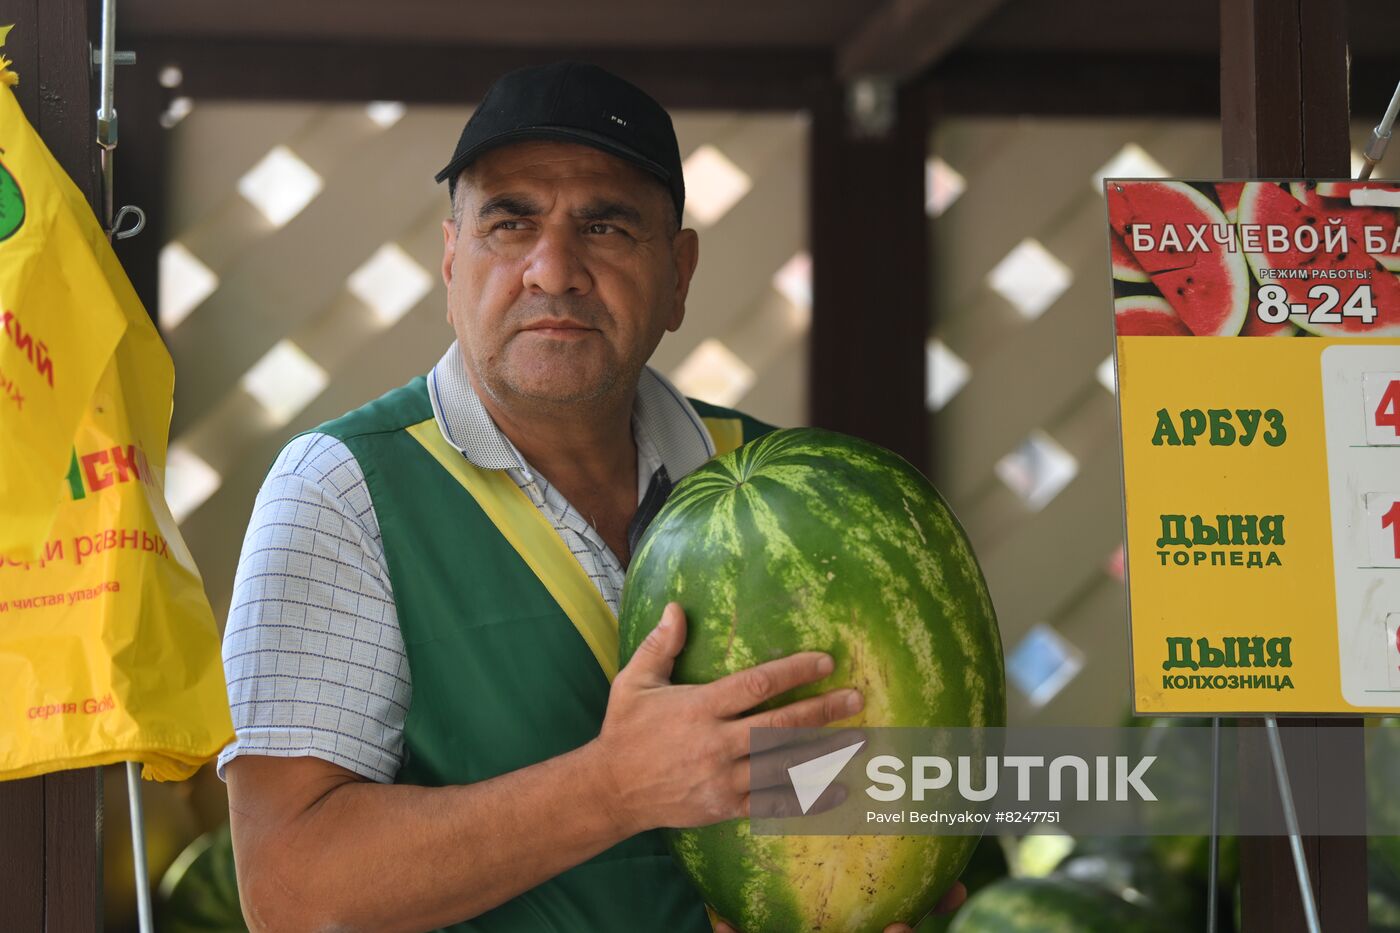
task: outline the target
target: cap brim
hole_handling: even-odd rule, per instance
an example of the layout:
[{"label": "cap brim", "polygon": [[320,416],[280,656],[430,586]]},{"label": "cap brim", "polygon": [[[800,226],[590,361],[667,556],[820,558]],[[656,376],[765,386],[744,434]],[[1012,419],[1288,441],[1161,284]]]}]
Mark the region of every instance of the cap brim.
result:
[{"label": "cap brim", "polygon": [[484,140],[466,151],[456,155],[450,163],[435,175],[435,181],[439,183],[455,177],[470,163],[488,151],[517,142],[540,139],[573,142],[593,147],[628,161],[656,176],[664,183],[670,184],[672,174],[659,164],[636,151],[609,138],[587,130],[561,126],[535,126],[504,132]]}]

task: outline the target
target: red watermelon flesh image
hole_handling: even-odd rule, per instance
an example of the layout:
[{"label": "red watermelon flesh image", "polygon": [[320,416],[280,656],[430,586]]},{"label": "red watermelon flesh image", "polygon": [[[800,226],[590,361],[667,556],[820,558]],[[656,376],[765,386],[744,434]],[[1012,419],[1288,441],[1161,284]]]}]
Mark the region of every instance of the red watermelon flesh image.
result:
[{"label": "red watermelon flesh image", "polygon": [[1261,320],[1257,314],[1258,302],[1257,293],[1252,295],[1248,313],[1244,324],[1241,329],[1240,336],[1245,337],[1292,337],[1298,335],[1300,329],[1288,319],[1278,323],[1267,323]]},{"label": "red watermelon flesh image", "polygon": [[1118,336],[1193,336],[1192,332],[1180,319],[1170,304],[1163,299],[1155,296],[1142,295],[1124,297],[1115,300],[1115,330]]},{"label": "red watermelon flesh image", "polygon": [[[1261,283],[1276,282],[1287,292],[1289,302],[1315,307],[1319,299],[1309,297],[1309,291],[1316,285],[1332,285],[1339,288],[1342,300],[1335,310],[1340,312],[1355,285],[1371,285],[1373,306],[1378,314],[1370,325],[1355,316],[1341,316],[1341,323],[1313,323],[1304,314],[1291,317],[1299,327],[1322,336],[1400,336],[1400,281],[1375,258],[1364,251],[1360,233],[1349,230],[1347,244],[1329,252],[1320,246],[1316,252],[1308,253],[1292,247],[1286,252],[1252,252],[1245,254]],[[1318,226],[1320,243],[1325,245],[1324,225],[1326,217],[1313,206],[1303,203],[1278,184],[1267,182],[1250,182],[1242,195],[1239,210],[1239,224],[1281,225],[1292,231],[1307,225]],[[1269,279],[1262,273],[1266,269],[1364,270],[1372,275],[1367,280],[1321,279]]]},{"label": "red watermelon flesh image", "polygon": [[1232,223],[1236,221],[1238,202],[1244,186],[1245,182],[1219,182],[1214,185],[1215,192],[1226,218]]},{"label": "red watermelon flesh image", "polygon": [[[1256,285],[1252,285],[1248,312],[1239,336],[1254,337],[1292,337],[1300,334],[1300,329],[1288,319],[1278,323],[1265,323],[1257,314],[1259,303]],[[1238,183],[1238,187],[1242,189],[1244,183]],[[1238,195],[1236,193],[1236,207]]]},{"label": "red watermelon flesh image", "polygon": [[1388,248],[1383,252],[1370,252],[1380,263],[1393,272],[1400,271],[1400,253],[1388,249],[1394,246],[1398,224],[1396,208],[1351,205],[1350,191],[1365,188],[1400,191],[1400,187],[1391,184],[1338,182],[1318,183],[1290,183],[1289,189],[1293,196],[1309,206],[1325,213],[1323,219],[1340,217],[1347,226],[1356,232],[1364,247],[1365,240],[1362,231],[1367,226],[1379,228],[1380,234]]},{"label": "red watermelon flesh image", "polygon": [[[1214,233],[1229,226],[1220,208],[1201,192],[1182,182],[1162,181],[1139,181],[1110,183],[1107,193],[1110,224],[1185,325],[1197,336],[1231,336],[1239,334],[1247,313],[1252,282],[1246,261],[1239,251],[1232,252],[1214,238]],[[1135,250],[1132,228],[1145,225],[1155,245],[1152,250]],[[1205,249],[1189,249],[1188,225],[1207,228],[1204,237]],[[1165,226],[1173,226],[1183,247],[1160,245]]]},{"label": "red watermelon flesh image", "polygon": [[1149,281],[1149,277],[1117,234],[1110,232],[1110,250],[1112,262],[1112,274],[1113,278],[1120,281],[1136,283],[1145,283]]}]

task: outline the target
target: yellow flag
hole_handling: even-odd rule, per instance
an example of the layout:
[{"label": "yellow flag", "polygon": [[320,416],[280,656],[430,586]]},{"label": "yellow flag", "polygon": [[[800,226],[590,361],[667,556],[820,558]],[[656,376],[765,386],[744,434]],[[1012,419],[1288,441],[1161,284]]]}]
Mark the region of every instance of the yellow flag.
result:
[{"label": "yellow flag", "polygon": [[0,780],[126,760],[142,760],[147,779],[185,779],[233,737],[216,628],[199,574],[165,502],[163,487],[174,378],[170,357],[82,195],[52,157],[7,88],[15,79],[0,56],[0,427],[0,691]]}]

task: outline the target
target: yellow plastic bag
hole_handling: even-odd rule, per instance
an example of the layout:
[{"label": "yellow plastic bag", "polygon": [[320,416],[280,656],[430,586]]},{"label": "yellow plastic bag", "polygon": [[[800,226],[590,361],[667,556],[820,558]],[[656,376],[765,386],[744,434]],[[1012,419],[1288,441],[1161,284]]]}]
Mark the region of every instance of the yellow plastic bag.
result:
[{"label": "yellow plastic bag", "polygon": [[0,780],[127,760],[143,761],[143,777],[165,780],[186,778],[233,737],[217,631],[200,576],[164,500],[164,470],[173,385],[173,363],[85,201],[29,125],[8,86],[14,78],[0,57],[0,304],[6,325],[0,337],[0,554],[0,725]]},{"label": "yellow plastic bag", "polygon": [[[95,248],[106,239],[88,210],[85,224],[74,203],[85,205],[81,195],[26,121],[9,87],[14,73],[0,69],[10,80],[0,79],[0,263],[0,437],[5,445],[0,471],[0,554],[31,553],[51,525],[59,501],[57,481],[68,468],[72,441],[80,416],[128,323],[117,300],[92,298],[109,294],[115,256]],[[57,319],[47,310],[57,302],[74,313]],[[9,28],[0,29],[0,47]]]}]

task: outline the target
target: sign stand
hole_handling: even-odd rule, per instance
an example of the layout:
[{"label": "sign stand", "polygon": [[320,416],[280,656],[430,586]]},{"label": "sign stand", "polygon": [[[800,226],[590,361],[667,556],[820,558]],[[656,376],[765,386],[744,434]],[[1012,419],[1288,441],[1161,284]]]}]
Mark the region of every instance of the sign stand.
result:
[{"label": "sign stand", "polygon": [[1282,748],[1276,716],[1265,716],[1264,721],[1288,834],[1289,842],[1309,933],[1320,933],[1320,923],[1310,875],[1307,864],[1295,805]]},{"label": "sign stand", "polygon": [[129,811],[134,856],[135,882],[138,907],[139,928],[142,933],[149,933],[153,930],[152,909],[146,852],[140,773],[141,765],[137,762],[126,762],[125,767],[128,789]]},{"label": "sign stand", "polygon": [[[1290,851],[1297,878],[1309,933],[1320,933],[1320,921],[1302,838],[1299,828],[1295,801],[1291,789],[1279,735],[1277,719],[1271,716],[1264,719],[1289,839]],[[1207,933],[1217,933],[1218,924],[1219,818],[1220,774],[1219,769],[1219,739],[1220,717],[1212,717],[1211,829],[1209,851]],[[1383,157],[1392,135],[1393,128],[1400,111],[1400,85],[1397,85],[1383,118],[1373,130],[1371,138],[1363,154],[1364,163],[1358,174],[1358,179],[1369,179],[1375,166]]]},{"label": "sign stand", "polygon": [[1220,717],[1212,717],[1211,786],[1211,823],[1208,858],[1207,933],[1217,933],[1218,925],[1219,826],[1220,772]]}]

